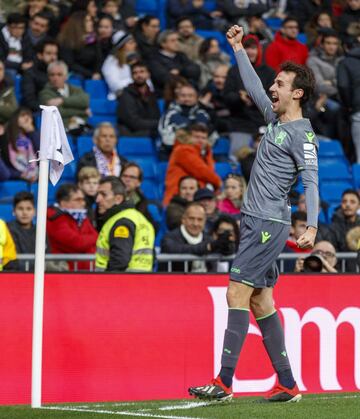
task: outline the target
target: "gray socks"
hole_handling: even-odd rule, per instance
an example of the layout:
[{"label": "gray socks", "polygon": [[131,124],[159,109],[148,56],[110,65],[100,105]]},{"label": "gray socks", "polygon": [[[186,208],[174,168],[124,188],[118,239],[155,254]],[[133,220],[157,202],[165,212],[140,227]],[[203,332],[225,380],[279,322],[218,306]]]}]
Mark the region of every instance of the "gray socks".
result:
[{"label": "gray socks", "polygon": [[232,380],[238,360],[241,349],[248,331],[249,323],[249,310],[245,309],[232,309],[230,308],[228,312],[228,324],[225,332],[223,350],[221,362],[222,367],[219,375],[226,387],[230,387],[232,383]]},{"label": "gray socks", "polygon": [[280,384],[288,388],[293,388],[295,385],[295,381],[292,374],[290,365],[285,346],[283,329],[277,311],[270,315],[256,320],[263,336],[263,343],[270,358],[273,366],[278,375]]}]

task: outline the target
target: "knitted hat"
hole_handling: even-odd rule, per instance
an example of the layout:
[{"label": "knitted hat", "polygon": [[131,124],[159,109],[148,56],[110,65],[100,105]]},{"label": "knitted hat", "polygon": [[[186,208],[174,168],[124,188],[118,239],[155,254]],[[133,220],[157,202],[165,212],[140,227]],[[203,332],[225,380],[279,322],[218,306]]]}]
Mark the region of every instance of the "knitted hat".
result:
[{"label": "knitted hat", "polygon": [[118,31],[113,34],[112,39],[113,51],[115,51],[119,49],[125,45],[130,39],[134,39],[133,38],[132,34],[124,32],[125,31]]}]

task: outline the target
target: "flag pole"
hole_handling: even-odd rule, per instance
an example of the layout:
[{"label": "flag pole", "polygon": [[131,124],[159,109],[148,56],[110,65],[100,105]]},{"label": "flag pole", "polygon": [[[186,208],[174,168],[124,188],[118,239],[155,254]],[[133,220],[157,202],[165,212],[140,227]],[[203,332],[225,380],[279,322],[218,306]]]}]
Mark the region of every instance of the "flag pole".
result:
[{"label": "flag pole", "polygon": [[33,311],[33,324],[32,347],[32,376],[31,399],[31,407],[36,408],[41,407],[42,368],[42,349],[43,327],[43,310],[44,288],[45,255],[46,231],[46,219],[47,207],[48,185],[49,161],[46,159],[41,159],[39,163],[39,175],[38,192],[37,211],[36,234],[35,257],[34,292]]}]

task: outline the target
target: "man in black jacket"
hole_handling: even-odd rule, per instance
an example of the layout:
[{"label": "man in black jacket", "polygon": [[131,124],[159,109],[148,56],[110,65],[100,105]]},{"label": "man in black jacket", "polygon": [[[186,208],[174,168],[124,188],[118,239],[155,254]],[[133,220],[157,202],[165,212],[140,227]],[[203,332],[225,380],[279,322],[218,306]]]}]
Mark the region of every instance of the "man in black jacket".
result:
[{"label": "man in black jacket", "polygon": [[177,32],[170,30],[165,30],[158,36],[158,43],[160,47],[158,52],[154,54],[149,63],[150,69],[155,86],[159,93],[161,95],[165,84],[172,75],[181,75],[193,84],[197,85],[200,75],[200,67],[189,59],[185,54],[180,52],[180,47]]},{"label": "man in black jacket", "polygon": [[40,111],[39,107],[40,103],[38,97],[39,93],[48,81],[47,65],[58,60],[58,46],[56,41],[49,38],[47,38],[37,44],[35,48],[36,56],[32,67],[24,72],[21,82],[22,99],[23,105],[29,108],[34,112]]},{"label": "man in black jacket", "polygon": [[148,83],[150,79],[150,74],[147,67],[144,63],[138,62],[131,66],[131,71],[133,83],[124,89],[118,100],[118,108],[117,112],[120,134],[128,136],[144,136],[157,137],[157,129],[160,113],[155,93],[151,90]]}]

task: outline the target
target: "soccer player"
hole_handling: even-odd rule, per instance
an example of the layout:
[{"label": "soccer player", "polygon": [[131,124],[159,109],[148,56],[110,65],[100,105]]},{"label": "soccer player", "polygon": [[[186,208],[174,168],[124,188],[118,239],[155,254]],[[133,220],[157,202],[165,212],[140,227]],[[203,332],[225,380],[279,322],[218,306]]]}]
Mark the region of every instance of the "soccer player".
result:
[{"label": "soccer player", "polygon": [[243,29],[236,25],[230,28],[226,34],[228,42],[234,50],[241,77],[248,93],[263,115],[267,124],[267,129],[260,143],[252,170],[247,191],[242,209],[240,243],[239,249],[230,271],[230,279],[227,292],[228,312],[228,324],[225,332],[220,374],[207,385],[189,388],[189,393],[198,398],[221,401],[232,399],[232,382],[241,349],[248,331],[250,309],[253,314],[262,333],[264,345],[278,377],[278,382],[266,397],[267,401],[290,402],[300,401],[301,395],[293,377],[284,341],[284,333],[273,300],[273,289],[278,277],[276,259],[282,250],[289,235],[291,220],[291,210],[287,194],[300,171],[305,190],[307,213],[307,228],[297,241],[299,248],[313,248],[317,229],[318,205],[318,175],[317,158],[318,142],[308,119],[302,117],[302,106],[313,92],[314,86],[314,78],[312,72],[304,66],[290,62],[284,62],[270,89],[271,101],[266,94],[252,66],[242,45]]}]

